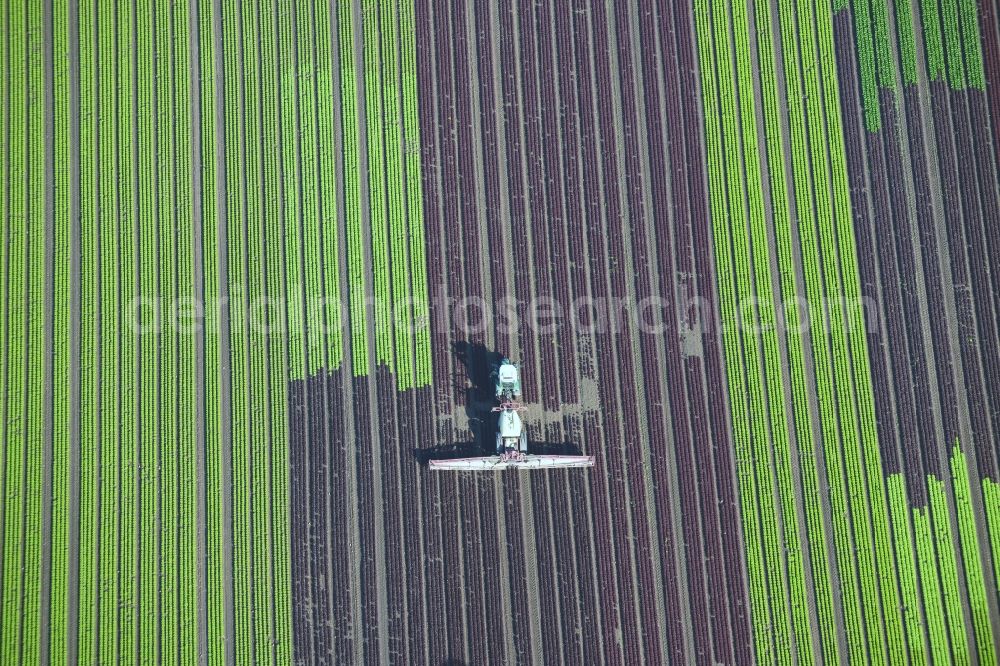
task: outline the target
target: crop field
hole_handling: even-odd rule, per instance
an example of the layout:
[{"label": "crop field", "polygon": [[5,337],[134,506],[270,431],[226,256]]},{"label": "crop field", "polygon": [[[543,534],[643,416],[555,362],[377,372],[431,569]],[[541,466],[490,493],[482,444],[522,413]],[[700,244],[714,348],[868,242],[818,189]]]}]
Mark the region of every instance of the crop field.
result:
[{"label": "crop field", "polygon": [[[1000,12],[995,0],[571,0],[548,2],[466,0],[0,0],[0,663],[427,664],[997,663],[1000,639]],[[430,472],[428,459],[490,454],[496,426],[491,366],[505,355],[519,362],[532,451],[595,455],[594,469],[493,472]]]}]

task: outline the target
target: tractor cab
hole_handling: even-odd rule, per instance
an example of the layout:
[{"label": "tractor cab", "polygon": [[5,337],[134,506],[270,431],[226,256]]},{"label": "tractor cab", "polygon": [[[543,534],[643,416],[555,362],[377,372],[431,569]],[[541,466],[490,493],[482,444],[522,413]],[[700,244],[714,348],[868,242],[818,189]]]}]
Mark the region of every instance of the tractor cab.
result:
[{"label": "tractor cab", "polygon": [[508,400],[512,400],[520,398],[521,394],[521,387],[518,367],[505,357],[499,365],[495,372],[496,378],[496,397]]}]

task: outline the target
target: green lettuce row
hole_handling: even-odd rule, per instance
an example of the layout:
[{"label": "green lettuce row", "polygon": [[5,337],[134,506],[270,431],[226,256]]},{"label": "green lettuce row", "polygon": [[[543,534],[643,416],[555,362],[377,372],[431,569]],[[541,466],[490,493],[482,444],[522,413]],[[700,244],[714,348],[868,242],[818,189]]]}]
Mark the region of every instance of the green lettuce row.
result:
[{"label": "green lettuce row", "polygon": [[[291,586],[289,567],[291,545],[288,541],[287,526],[290,521],[289,499],[284,491],[287,474],[287,365],[285,355],[287,336],[284,281],[284,246],[280,241],[284,228],[281,212],[282,200],[277,196],[266,196],[265,201],[265,258],[267,274],[265,287],[268,298],[275,306],[268,310],[268,385],[270,420],[269,437],[255,442],[254,455],[263,459],[263,474],[267,476],[266,491],[259,500],[266,503],[258,513],[266,519],[255,524],[259,540],[266,539],[272,558],[268,581],[273,585],[274,617],[272,627],[277,663],[287,663],[292,659],[290,607]],[[264,192],[275,193],[280,191],[281,106],[278,99],[279,85],[277,69],[272,66],[264,68],[262,86],[263,100]],[[269,12],[261,14],[262,62],[273,63],[277,61],[276,38],[278,29]]]},{"label": "green lettuce row", "polygon": [[[156,494],[158,538],[155,569],[144,572],[144,577],[155,572],[158,600],[158,619],[161,635],[160,654],[163,659],[177,659],[175,649],[178,624],[178,605],[176,595],[178,589],[177,570],[179,555],[176,535],[177,513],[176,461],[178,429],[176,407],[178,362],[177,337],[171,311],[176,300],[176,271],[175,211],[179,202],[174,184],[175,156],[174,131],[177,119],[172,98],[170,1],[158,0],[155,6],[156,49],[158,56],[155,60],[156,104],[156,226],[159,260],[157,269],[159,304],[159,378],[157,452],[158,463],[153,481]],[[144,521],[149,517],[144,508]]]},{"label": "green lettuce row", "polygon": [[[234,513],[234,531],[239,530],[246,549],[242,555],[250,594],[241,600],[248,608],[250,624],[244,629],[253,636],[251,645],[237,646],[237,653],[241,659],[251,649],[249,660],[255,663],[270,663],[272,654],[273,617],[271,611],[270,544],[258,534],[266,531],[267,478],[263,471],[263,457],[254,454],[259,450],[267,451],[267,358],[266,335],[260,323],[260,308],[264,295],[264,222],[261,196],[268,196],[263,184],[263,167],[260,153],[262,88],[260,80],[262,66],[258,46],[262,31],[258,2],[241,2],[242,70],[243,92],[242,113],[244,140],[243,160],[246,216],[241,235],[245,257],[247,305],[245,326],[248,349],[247,438],[233,448],[234,481],[239,477],[240,485],[234,484],[233,495],[238,495],[243,513]],[[309,343],[318,348],[317,339]]]},{"label": "green lettuce row", "polygon": [[[5,663],[18,663],[20,650],[19,637],[23,583],[22,567],[24,562],[21,548],[23,529],[22,500],[24,492],[22,478],[25,455],[25,430],[23,393],[26,385],[24,328],[27,308],[25,282],[27,218],[26,171],[28,152],[24,131],[10,131],[9,172],[10,201],[8,211],[6,254],[7,294],[7,335],[4,350],[7,370],[5,387],[4,424],[5,434],[3,452],[4,468],[3,503],[4,517],[3,584],[0,635],[0,656]],[[9,64],[10,84],[9,124],[13,127],[27,127],[27,50],[24,41],[27,31],[25,8],[21,2],[5,6],[10,13],[6,18],[9,26],[5,33],[11,59]]]},{"label": "green lettuce row", "polygon": [[969,647],[966,635],[962,606],[962,588],[959,583],[958,566],[955,555],[956,551],[954,529],[951,522],[947,496],[944,483],[933,477],[928,477],[928,490],[929,504],[934,530],[935,544],[938,555],[938,566],[941,578],[946,619],[951,640],[953,660],[959,663],[969,663]]},{"label": "green lettuce row", "polygon": [[219,290],[217,191],[217,178],[215,156],[215,92],[216,78],[213,27],[214,5],[198,2],[199,22],[198,48],[201,85],[199,97],[201,124],[201,233],[204,316],[204,380],[206,495],[206,534],[207,662],[215,666],[226,663],[225,608],[223,554],[227,545],[223,540],[222,518],[224,514],[220,464],[223,453],[220,435],[219,350],[220,321],[217,297]]},{"label": "green lettuce row", "polygon": [[106,28],[115,24],[116,0],[98,0],[99,77],[96,92],[99,101],[98,148],[101,162],[98,168],[98,189],[101,202],[99,212],[100,236],[99,240],[101,308],[99,336],[101,341],[100,404],[100,568],[98,599],[100,636],[98,650],[100,661],[115,661],[119,656],[117,633],[120,627],[118,570],[120,555],[118,548],[120,529],[117,521],[119,516],[118,491],[121,479],[120,467],[118,390],[121,385],[121,340],[119,325],[121,304],[119,287],[120,283],[119,248],[127,239],[122,239],[116,200],[118,190],[117,131],[118,127],[115,67],[117,47],[113,31]]},{"label": "green lettuce row", "polygon": [[323,367],[326,357],[322,325],[322,312],[319,307],[324,294],[320,253],[322,246],[319,193],[320,176],[317,155],[317,126],[314,45],[315,40],[311,3],[304,0],[294,3],[297,11],[296,24],[296,47],[298,68],[297,72],[300,128],[301,169],[300,173],[303,246],[305,281],[305,318],[307,349],[307,371],[309,375],[315,374]]},{"label": "green lettuce row", "polygon": [[924,641],[926,630],[921,610],[922,603],[918,586],[918,576],[919,556],[916,563],[911,560],[909,553],[916,552],[909,524],[910,513],[903,476],[899,474],[888,477],[887,485],[893,532],[896,538],[895,543],[898,564],[898,573],[903,603],[902,610],[910,655],[914,661],[926,663],[927,659]]},{"label": "green lettuce row", "polygon": [[409,248],[412,294],[412,313],[415,367],[414,387],[428,386],[432,380],[432,370],[430,346],[429,297],[426,268],[421,169],[420,164],[420,132],[417,111],[417,80],[415,60],[416,49],[413,13],[413,0],[402,0],[398,3],[400,44],[400,67],[403,102],[403,148],[406,172],[406,203],[409,239]]},{"label": "green lettuce row", "polygon": [[38,91],[45,90],[45,48],[43,6],[29,2],[27,44],[31,100],[29,104],[28,137],[31,147],[28,154],[28,226],[27,315],[27,381],[29,389],[27,399],[27,439],[24,496],[24,597],[22,603],[22,636],[21,659],[25,663],[37,663],[40,657],[42,549],[42,503],[45,397],[51,387],[45,381],[47,347],[46,336],[45,296],[48,267],[46,263],[45,174],[45,144],[44,137],[47,107]]},{"label": "green lettuce row", "polygon": [[966,75],[958,11],[958,0],[940,0],[940,7],[946,56],[946,72],[949,85],[953,88],[958,89],[964,88],[966,83]]},{"label": "green lettuce row", "polygon": [[387,190],[391,279],[391,301],[390,320],[394,338],[396,384],[400,391],[414,386],[412,352],[412,311],[408,304],[410,297],[411,270],[407,253],[407,221],[404,196],[405,172],[403,167],[401,89],[398,79],[399,66],[397,52],[399,41],[395,2],[391,0],[380,0],[380,27],[383,76],[384,112],[380,129],[385,135],[385,166]]},{"label": "green lettuce row", "polygon": [[[874,640],[874,660],[881,652],[881,629],[878,625],[878,598],[872,578],[873,567],[855,567],[855,552],[870,559],[871,547],[858,515],[864,496],[857,495],[858,473],[849,445],[840,448],[841,436],[846,443],[852,441],[853,423],[850,412],[848,387],[833,378],[842,375],[842,351],[833,341],[836,324],[834,319],[829,335],[812,335],[814,366],[817,390],[827,410],[820,415],[831,505],[834,516],[835,541],[846,622],[855,634],[847,641],[851,659],[865,659],[866,647]],[[798,213],[798,234],[804,268],[806,292],[810,315],[810,331],[821,332],[828,330],[824,314],[824,291],[830,284],[823,271],[830,271],[830,256],[823,262],[819,251],[816,224],[830,214],[824,155],[814,152],[822,146],[823,137],[807,133],[807,127],[822,127],[822,112],[814,104],[805,109],[802,100],[805,95],[818,94],[815,76],[806,76],[809,67],[817,68],[814,36],[808,24],[803,39],[801,73],[796,58],[783,58],[786,83],[795,199]],[[779,5],[783,54],[797,53],[797,13],[790,3]],[[814,181],[817,195],[814,203],[811,189]]]},{"label": "green lettuce row", "polygon": [[[816,607],[819,619],[823,658],[828,664],[837,661],[837,640],[823,512],[819,500],[819,470],[813,439],[802,336],[791,334],[785,336],[791,379],[796,441],[808,530],[810,556]],[[755,11],[759,74],[764,113],[767,154],[778,265],[783,267],[780,272],[782,301],[788,305],[783,312],[786,331],[798,331],[802,325],[797,305],[797,291],[794,271],[789,269],[793,264],[793,244],[790,212],[791,202],[784,172],[785,149],[782,139],[770,11]],[[848,621],[847,632],[850,640],[861,635],[855,616],[846,613]],[[822,393],[820,403],[820,414],[833,415],[833,408],[827,393]],[[850,599],[855,589],[852,585],[846,587],[846,599]],[[843,515],[834,519],[843,522]]]},{"label": "green lettuce row", "polygon": [[177,469],[178,489],[176,522],[179,545],[177,583],[177,592],[180,602],[178,614],[179,653],[176,658],[181,662],[190,663],[198,659],[198,626],[206,618],[199,618],[198,575],[198,475],[196,453],[198,443],[195,430],[196,412],[196,381],[195,332],[186,316],[197,295],[194,290],[194,252],[192,194],[195,185],[191,171],[191,146],[192,136],[189,8],[187,3],[174,3],[171,8],[174,75],[172,82],[173,105],[175,119],[175,170],[177,182],[177,277],[176,289],[179,330],[178,356]]},{"label": "green lettuce row", "polygon": [[[287,291],[287,328],[289,375],[296,378],[306,377],[306,357],[304,343],[303,263],[300,250],[300,200],[298,186],[298,173],[297,146],[299,131],[295,108],[297,91],[295,77],[285,74],[282,78],[281,83],[282,161],[284,208],[284,226]],[[279,13],[280,72],[285,73],[294,72],[297,65],[295,34],[292,30],[291,10],[286,7]]]},{"label": "green lettuce row", "polygon": [[947,663],[950,658],[949,641],[945,620],[943,600],[937,566],[937,558],[930,517],[927,508],[913,510],[913,522],[919,559],[921,588],[923,595],[923,603],[929,631],[928,636],[933,663]]},{"label": "green lettuce row", "polygon": [[[280,200],[270,194],[277,192],[275,140],[269,139],[274,123],[276,81],[271,81],[275,58],[273,40],[276,30],[268,7],[255,4],[249,25],[244,23],[244,39],[250,27],[254,30],[251,47],[243,53],[246,67],[255,77],[247,86],[247,146],[254,146],[255,179],[248,175],[248,183],[261,194],[262,199],[255,198],[254,212],[248,223],[251,302],[258,303],[252,312],[251,329],[252,360],[255,366],[252,388],[254,424],[249,452],[252,467],[251,500],[254,578],[255,659],[257,663],[273,662],[279,597],[286,593],[275,585],[274,567],[280,552],[271,541],[271,513],[273,501],[271,451],[285,446],[285,440],[274,440],[273,423],[280,415],[273,413],[273,391],[286,398],[283,378],[275,387],[273,368],[279,364],[270,354],[269,337],[275,333],[266,319],[272,313],[258,304],[269,301],[268,274],[275,262],[280,266],[279,244],[270,242],[272,218],[280,219]],[[244,4],[244,22],[249,17]],[[262,154],[256,154],[258,145]]]},{"label": "green lettuce row", "polygon": [[370,227],[371,258],[374,283],[376,351],[376,363],[384,364],[394,371],[394,361],[390,313],[390,269],[387,238],[387,210],[385,172],[385,158],[382,129],[383,105],[383,90],[380,55],[380,32],[378,0],[366,0],[362,3],[364,39],[363,47],[364,61],[364,87],[365,91]]},{"label": "green lettuce row", "polygon": [[711,6],[708,0],[696,0],[695,14],[705,121],[705,128],[710,201],[717,260],[716,269],[722,319],[726,323],[723,327],[724,356],[729,386],[741,505],[744,528],[754,646],[758,659],[768,663],[776,660],[774,642],[770,630],[770,604],[757,506],[757,484],[752,465],[751,439],[742,362],[742,348],[738,329],[730,323],[736,321],[737,304],[727,226],[727,198],[725,165],[722,152],[724,143],[720,119],[720,94],[716,74]]},{"label": "green lettuce row", "polygon": [[99,313],[100,285],[98,238],[100,221],[98,212],[104,201],[98,201],[98,136],[97,64],[99,43],[96,39],[97,19],[94,3],[84,3],[78,9],[80,128],[80,309],[80,389],[79,406],[80,430],[79,573],[77,635],[77,653],[79,661],[89,663],[98,662],[97,637],[98,572],[100,516],[99,512],[100,480],[98,461],[100,443],[96,406],[99,401],[99,373],[96,351],[101,343],[99,336]]},{"label": "green lettuce row", "polygon": [[141,175],[133,161],[133,118],[142,106],[133,107],[133,72],[138,76],[138,63],[133,67],[133,60],[142,50],[142,35],[137,34],[141,26],[130,2],[118,0],[118,93],[118,208],[120,223],[119,320],[116,327],[122,338],[120,383],[116,390],[120,392],[120,448],[119,513],[117,529],[117,545],[119,549],[118,578],[118,660],[130,663],[140,658],[136,653],[136,641],[138,634],[140,519],[138,512],[140,473],[139,447],[140,443],[140,425],[136,420],[141,396],[136,381],[140,368],[140,348],[136,327],[131,325],[132,307],[139,295],[136,282],[141,267],[137,239],[142,230],[135,212],[142,202],[135,199],[135,184]]},{"label": "green lettuce row", "polygon": [[895,0],[895,5],[897,36],[902,64],[903,83],[907,85],[914,85],[917,81],[917,66],[916,43],[913,21],[913,14],[914,10],[911,4],[911,0]]},{"label": "green lettuce row", "polygon": [[[333,371],[341,366],[343,357],[340,303],[339,237],[337,201],[336,155],[338,148],[336,140],[336,119],[334,99],[339,93],[334,84],[331,44],[333,37],[333,22],[335,18],[328,3],[314,4],[313,9],[316,21],[316,91],[318,110],[318,138],[320,197],[322,208],[322,217],[320,221],[323,261],[323,281],[325,298],[326,354],[326,366]],[[273,55],[266,60],[273,62]]]},{"label": "green lettuce row", "polygon": [[[884,36],[880,35],[878,54],[876,54],[876,42],[873,36],[871,9],[868,0],[853,0],[853,12],[861,86],[861,94],[866,128],[873,133],[879,129],[881,121],[878,88],[879,84],[886,85],[886,80],[891,80],[891,76],[886,76],[885,72],[892,70],[891,53],[887,53]],[[874,0],[876,6],[886,0]]]},{"label": "green lettuce row", "polygon": [[969,603],[971,609],[974,634],[980,663],[996,663],[996,659],[989,607],[986,597],[986,589],[978,541],[976,512],[972,504],[972,486],[969,479],[967,459],[956,442],[950,462],[952,477],[954,497],[958,519],[958,533],[960,541]]},{"label": "green lettuce row", "polygon": [[54,208],[53,357],[52,418],[51,521],[49,638],[49,658],[54,661],[65,661],[67,654],[69,578],[69,518],[70,484],[69,470],[70,422],[69,418],[70,386],[70,326],[71,298],[70,271],[71,259],[70,240],[71,172],[69,107],[70,99],[68,63],[69,39],[68,7],[65,0],[55,0],[52,7],[53,97],[54,160],[53,165]]},{"label": "green lettuce row", "polygon": [[[12,187],[12,142],[16,140],[10,131],[11,101],[19,96],[20,91],[15,90],[13,98],[9,85],[11,68],[10,47],[10,7],[8,2],[0,5],[0,69],[6,75],[0,78],[0,116],[3,120],[0,128],[6,141],[0,148],[3,152],[3,163],[0,167],[0,217],[4,222],[0,235],[0,319],[0,387],[0,442],[7,443],[8,423],[10,419],[7,408],[8,388],[8,370],[7,353],[9,336],[8,329],[8,305],[10,280],[9,271],[11,258],[9,252],[11,240],[11,202],[8,188]],[[7,505],[3,485],[6,480],[7,446],[0,447],[0,555],[6,560],[3,543],[3,522]],[[0,623],[3,619],[3,603],[0,595]],[[0,630],[0,651],[3,645],[3,634]],[[0,583],[6,584],[6,580],[0,572]]]},{"label": "green lettuce row", "polygon": [[250,434],[249,414],[250,364],[246,325],[248,313],[246,305],[245,263],[248,186],[244,186],[246,162],[240,146],[240,133],[244,129],[239,82],[243,74],[242,33],[238,5],[226,2],[222,8],[223,32],[224,80],[227,250],[230,359],[230,420],[231,428],[233,573],[235,607],[233,647],[236,663],[241,666],[253,661],[252,612],[252,564],[247,523],[250,515],[246,492],[247,484],[245,463]]},{"label": "green lettuce row", "polygon": [[939,0],[921,0],[921,12],[928,73],[930,80],[942,80],[945,76],[945,57],[944,42],[939,15]]},{"label": "green lettuce row", "polygon": [[357,106],[358,89],[355,71],[354,34],[351,0],[338,0],[338,24],[341,77],[341,107],[343,134],[343,170],[347,242],[352,368],[354,377],[369,375],[371,365],[368,356],[368,332],[365,299],[365,243],[362,232],[361,203],[362,182],[359,155],[359,122]]},{"label": "green lettuce row", "polygon": [[734,2],[732,6],[738,87],[742,126],[743,159],[749,215],[750,235],[738,223],[733,226],[733,245],[744,249],[736,256],[750,254],[752,261],[738,260],[743,266],[741,302],[746,299],[757,304],[757,318],[743,318],[744,322],[750,321],[755,325],[748,332],[752,338],[756,327],[760,330],[764,370],[760,380],[766,386],[776,479],[768,473],[766,437],[758,439],[760,461],[765,463],[757,478],[769,478],[769,485],[778,489],[780,498],[780,515],[775,505],[775,517],[779,516],[784,533],[783,546],[786,561],[796,657],[804,661],[813,661],[808,589],[797,514],[794,482],[792,478],[788,422],[784,406],[781,360],[776,329],[777,323],[770,277],[770,262],[764,204],[764,187],[761,174],[754,99],[745,93],[753,90],[753,71],[749,41],[748,10],[744,2]]},{"label": "green lettuce row", "polygon": [[[156,660],[158,626],[160,619],[159,570],[158,498],[162,490],[159,486],[160,466],[158,432],[163,415],[160,408],[160,381],[158,344],[163,333],[156,330],[155,300],[159,293],[159,214],[157,194],[156,134],[155,129],[154,83],[157,78],[153,41],[154,21],[152,2],[136,5],[136,69],[137,97],[135,107],[139,147],[138,195],[139,255],[139,302],[132,316],[149,330],[139,336],[137,341],[140,358],[139,413],[138,472],[139,499],[137,519],[140,530],[138,580],[138,659],[147,663]],[[130,640],[133,635],[125,633],[122,640]],[[127,306],[135,301],[125,300]]]}]

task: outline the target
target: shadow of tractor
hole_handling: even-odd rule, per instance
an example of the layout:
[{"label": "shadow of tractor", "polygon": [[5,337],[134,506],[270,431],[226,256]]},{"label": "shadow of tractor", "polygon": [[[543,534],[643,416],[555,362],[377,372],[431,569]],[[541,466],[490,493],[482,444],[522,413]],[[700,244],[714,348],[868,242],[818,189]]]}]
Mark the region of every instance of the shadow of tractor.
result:
[{"label": "shadow of tractor", "polygon": [[[444,444],[433,447],[413,450],[414,456],[422,466],[429,461],[469,457],[490,456],[496,454],[497,415],[491,411],[497,404],[493,371],[504,357],[502,353],[490,350],[485,345],[463,341],[452,344],[452,352],[467,372],[464,380],[456,378],[456,391],[465,390],[465,411],[473,441]],[[570,442],[546,442],[530,441],[529,446],[530,453],[542,455],[581,455],[581,448]]]}]

